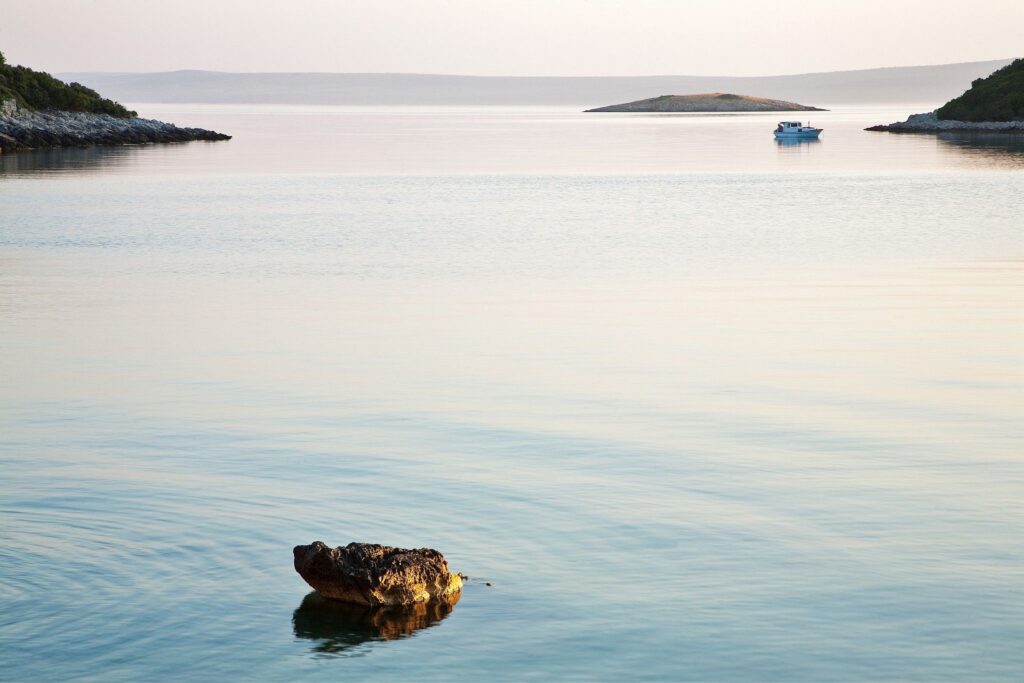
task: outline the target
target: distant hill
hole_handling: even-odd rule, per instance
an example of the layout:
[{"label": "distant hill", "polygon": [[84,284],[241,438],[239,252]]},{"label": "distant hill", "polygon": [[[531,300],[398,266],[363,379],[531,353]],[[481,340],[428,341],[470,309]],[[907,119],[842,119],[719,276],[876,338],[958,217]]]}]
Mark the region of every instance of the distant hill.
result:
[{"label": "distant hill", "polygon": [[34,110],[52,110],[106,114],[121,118],[130,118],[136,116],[135,112],[131,111],[114,101],[102,97],[95,91],[76,82],[68,84],[44,72],[37,72],[27,67],[8,65],[0,51],[0,99],[14,99],[19,107]]},{"label": "distant hill", "polygon": [[61,78],[80,82],[125,102],[314,104],[349,105],[568,105],[591,108],[610,102],[626,102],[647,97],[652,93],[744,93],[751,96],[778,98],[794,102],[811,101],[822,104],[885,103],[939,104],[965,89],[975,80],[1009,63],[1010,59],[934,66],[903,67],[763,77],[667,76],[615,77],[490,77],[408,74],[300,73],[234,73],[203,71],[182,71],[155,73],[58,73]]},{"label": "distant hill", "polygon": [[589,112],[761,112],[784,111],[825,111],[818,108],[785,101],[754,97],[725,93],[706,93],[689,95],[667,95],[626,103],[585,110]]},{"label": "distant hill", "polygon": [[970,89],[938,109],[936,113],[940,120],[952,120],[970,122],[1024,120],[1024,59],[1019,59],[996,71],[987,77],[974,80]]}]

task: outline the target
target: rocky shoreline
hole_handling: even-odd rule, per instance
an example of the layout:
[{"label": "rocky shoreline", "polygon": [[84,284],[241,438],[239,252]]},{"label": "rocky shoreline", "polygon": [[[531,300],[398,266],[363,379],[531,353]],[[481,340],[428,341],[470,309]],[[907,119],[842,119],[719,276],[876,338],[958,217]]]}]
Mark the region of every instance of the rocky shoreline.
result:
[{"label": "rocky shoreline", "polygon": [[117,118],[110,115],[59,111],[29,111],[21,110],[0,112],[0,152],[6,153],[41,148],[68,147],[86,147],[96,145],[118,145],[174,142],[230,140],[231,136],[213,131],[197,128],[181,128],[176,125],[155,120],[138,118]]},{"label": "rocky shoreline", "polygon": [[939,119],[936,111],[927,113],[911,115],[906,121],[874,126],[864,129],[868,131],[875,131],[900,133],[970,132],[991,132],[1024,133],[1024,121],[970,122]]}]

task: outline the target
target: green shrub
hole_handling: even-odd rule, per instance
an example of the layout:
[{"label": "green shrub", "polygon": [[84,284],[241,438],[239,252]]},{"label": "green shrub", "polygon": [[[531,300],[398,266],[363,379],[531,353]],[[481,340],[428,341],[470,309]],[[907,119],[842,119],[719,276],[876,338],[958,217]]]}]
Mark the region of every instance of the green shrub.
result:
[{"label": "green shrub", "polygon": [[976,122],[983,121],[1001,121],[1024,120],[1024,59],[1016,59],[1014,62],[996,71],[987,77],[973,81],[971,88],[960,96],[952,100],[937,110],[938,118],[945,120],[955,120]]},{"label": "green shrub", "polygon": [[102,97],[93,90],[78,83],[67,84],[44,72],[38,72],[26,67],[8,65],[0,52],[0,97],[13,97],[21,107],[30,109],[55,110],[107,114],[120,118],[129,118],[138,115],[118,103]]}]

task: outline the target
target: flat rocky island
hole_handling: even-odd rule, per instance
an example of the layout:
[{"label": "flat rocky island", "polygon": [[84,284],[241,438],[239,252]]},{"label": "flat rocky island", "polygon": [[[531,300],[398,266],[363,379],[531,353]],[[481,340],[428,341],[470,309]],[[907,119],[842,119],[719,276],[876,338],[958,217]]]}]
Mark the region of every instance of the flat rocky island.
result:
[{"label": "flat rocky island", "polygon": [[7,65],[0,52],[0,152],[7,153],[37,148],[72,147],[176,142],[229,140],[229,135],[198,128],[181,128],[170,123],[138,118],[136,113],[77,83],[65,83],[47,74],[24,67]]},{"label": "flat rocky island", "polygon": [[667,95],[620,104],[586,110],[586,112],[770,112],[795,111],[827,111],[819,108],[786,101],[724,93],[705,93],[688,95]]}]

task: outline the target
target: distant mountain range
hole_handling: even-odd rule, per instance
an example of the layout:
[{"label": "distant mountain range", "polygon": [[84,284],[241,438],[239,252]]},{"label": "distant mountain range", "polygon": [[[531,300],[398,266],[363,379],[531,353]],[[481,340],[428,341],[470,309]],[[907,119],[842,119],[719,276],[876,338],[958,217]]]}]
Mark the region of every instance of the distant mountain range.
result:
[{"label": "distant mountain range", "polygon": [[902,67],[758,77],[674,76],[605,77],[492,77],[413,74],[308,73],[242,73],[203,71],[183,71],[148,73],[81,72],[56,74],[61,80],[78,82],[123,102],[378,105],[565,105],[588,107],[646,98],[665,93],[680,94],[722,92],[795,101],[810,101],[820,105],[866,103],[942,103],[964,92],[975,79],[984,77],[1013,60],[1000,60],[928,66]]}]

